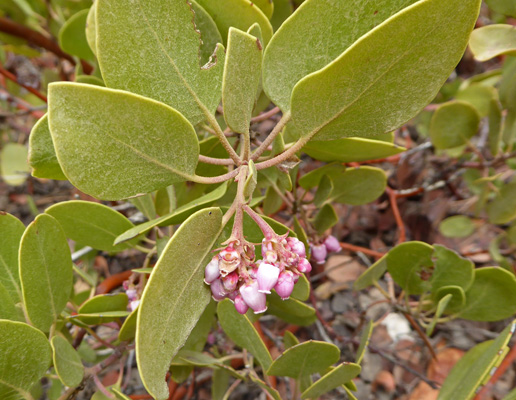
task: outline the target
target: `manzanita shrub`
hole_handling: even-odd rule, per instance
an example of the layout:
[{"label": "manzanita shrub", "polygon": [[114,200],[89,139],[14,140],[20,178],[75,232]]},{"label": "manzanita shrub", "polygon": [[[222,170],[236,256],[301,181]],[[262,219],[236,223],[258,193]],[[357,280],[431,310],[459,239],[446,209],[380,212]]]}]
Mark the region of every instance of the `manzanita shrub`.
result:
[{"label": "manzanita shrub", "polygon": [[[95,66],[93,75],[86,75],[77,62],[76,82],[54,82],[48,86],[48,110],[31,131],[28,160],[34,177],[69,181],[79,190],[102,201],[130,201],[147,219],[136,224],[106,204],[76,200],[56,203],[26,227],[12,215],[0,212],[0,399],[39,399],[40,380],[45,377],[53,382],[47,398],[73,399],[92,378],[99,389],[93,397],[127,399],[119,382],[105,388],[97,377],[104,368],[134,354],[143,386],[155,400],[169,399],[168,378],[183,382],[197,366],[213,370],[212,397],[226,400],[239,382],[252,382],[270,398],[280,400],[275,377],[287,377],[292,383],[289,398],[315,399],[335,389],[351,398],[374,324],[365,325],[354,360],[342,360],[340,348],[327,341],[300,341],[287,330],[283,339],[283,352],[273,359],[255,322],[265,313],[299,326],[310,326],[317,318],[315,309],[306,304],[311,290],[306,274],[342,246],[330,231],[339,219],[332,204],[362,205],[375,201],[387,190],[387,175],[381,168],[366,166],[346,168],[345,164],[390,157],[406,150],[393,144],[392,132],[417,116],[435,148],[471,165],[478,161],[459,159],[480,153],[469,140],[478,132],[482,118],[489,118],[488,146],[494,159],[467,169],[471,190],[480,197],[476,211],[486,211],[491,223],[503,225],[516,218],[515,183],[503,186],[495,164],[509,160],[516,124],[516,62],[509,57],[503,71],[441,90],[464,54],[480,10],[481,0],[306,0],[294,11],[289,0],[96,0],[91,8],[81,7],[59,29],[59,43],[64,51]],[[400,243],[371,265],[354,284],[356,291],[375,285],[400,312],[431,335],[437,324],[457,318],[479,321],[498,321],[516,314],[516,276],[498,247],[506,240],[516,242],[514,225],[492,243],[492,255],[502,266],[479,268],[447,247],[415,241]],[[514,321],[494,340],[477,345],[458,363],[440,390],[439,399],[470,399],[505,355],[515,327]],[[92,249],[114,254],[130,249],[141,251],[146,257],[116,294],[95,293],[98,278],[90,269],[75,264],[81,257],[85,266]],[[471,37],[471,50],[480,62],[516,51],[514,28],[502,24],[476,29]],[[215,320],[243,353],[203,352]],[[467,236],[474,222],[462,215],[443,220],[440,230],[449,237]],[[258,141],[250,126],[280,112],[282,116],[263,141]],[[302,154],[327,163],[303,176],[298,172]],[[377,283],[386,271],[401,290],[398,301]],[[12,143],[3,149],[3,170],[21,171],[6,155],[24,151]],[[268,217],[285,204],[293,220],[286,226]],[[437,97],[439,103],[429,122],[422,110]],[[100,326],[116,334],[108,343],[95,332]],[[98,340],[97,352],[82,339],[86,334]],[[231,366],[234,358],[245,359],[244,368]],[[74,284],[78,279],[90,289],[78,292]],[[12,1],[6,13],[12,12],[24,2]],[[499,94],[494,87],[500,79],[506,81]],[[70,251],[68,240],[75,242],[75,254]]]}]

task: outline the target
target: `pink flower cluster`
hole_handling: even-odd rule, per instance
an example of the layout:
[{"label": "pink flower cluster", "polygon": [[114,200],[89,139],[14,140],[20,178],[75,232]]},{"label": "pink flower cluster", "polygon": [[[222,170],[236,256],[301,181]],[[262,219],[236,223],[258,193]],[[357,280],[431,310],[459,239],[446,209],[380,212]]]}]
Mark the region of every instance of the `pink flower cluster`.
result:
[{"label": "pink flower cluster", "polygon": [[267,308],[266,301],[266,295],[271,293],[273,288],[284,301],[289,298],[300,275],[311,271],[312,267],[306,258],[306,252],[304,244],[298,239],[284,235],[262,240],[262,259],[255,262],[254,245],[239,245],[238,240],[232,241],[212,259],[205,269],[205,283],[210,285],[213,298],[218,301],[228,298],[234,302],[236,310],[241,314],[245,314],[250,307],[256,314],[265,312]]},{"label": "pink flower cluster", "polygon": [[311,245],[311,259],[318,264],[323,264],[328,256],[328,253],[335,252],[340,252],[341,248],[340,244],[337,238],[331,235],[324,240],[322,244],[315,245]]},{"label": "pink flower cluster", "polygon": [[138,306],[140,302],[140,301],[138,293],[136,286],[128,281],[124,281],[123,283],[123,287],[128,297],[129,303],[128,307],[130,311],[134,311]]}]

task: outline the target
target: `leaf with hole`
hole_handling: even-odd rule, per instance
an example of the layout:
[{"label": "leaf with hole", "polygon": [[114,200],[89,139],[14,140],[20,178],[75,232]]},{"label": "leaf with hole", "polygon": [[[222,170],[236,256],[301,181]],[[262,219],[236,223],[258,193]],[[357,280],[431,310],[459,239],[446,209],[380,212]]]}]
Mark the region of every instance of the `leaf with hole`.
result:
[{"label": "leaf with hole", "polygon": [[[138,0],[132,6],[116,0],[99,0],[96,4],[96,44],[98,61],[107,87],[125,90],[155,99],[177,109],[181,113],[194,125],[206,119],[207,115],[212,114],[220,101],[221,93],[221,83],[224,61],[224,51],[221,45],[211,50],[213,57],[210,63],[201,66],[200,49],[202,36],[196,30],[196,17],[189,3],[185,1]],[[202,7],[204,2],[198,2]],[[148,73],[154,70],[158,73]]]}]

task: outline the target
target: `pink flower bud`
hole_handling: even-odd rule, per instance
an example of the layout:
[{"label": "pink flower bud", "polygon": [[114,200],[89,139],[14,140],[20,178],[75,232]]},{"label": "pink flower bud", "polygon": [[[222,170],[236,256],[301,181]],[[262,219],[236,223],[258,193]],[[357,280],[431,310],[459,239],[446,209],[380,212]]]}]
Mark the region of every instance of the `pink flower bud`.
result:
[{"label": "pink flower bud", "polygon": [[232,272],[225,277],[221,278],[224,288],[227,292],[232,292],[236,289],[239,278],[238,274],[236,272]]},{"label": "pink flower bud", "polygon": [[259,292],[264,293],[271,294],[270,290],[276,285],[280,271],[279,268],[273,265],[265,263],[261,263],[258,269],[257,276],[258,285],[259,289]]},{"label": "pink flower bud", "polygon": [[245,302],[254,312],[256,314],[265,312],[267,308],[266,303],[266,294],[258,292],[258,285],[257,281],[253,280],[245,284],[240,287],[240,293],[242,297]]},{"label": "pink flower bud", "polygon": [[294,285],[294,274],[290,271],[282,271],[279,276],[278,281],[275,287],[277,294],[284,300],[288,299],[293,291]]},{"label": "pink flower bud", "polygon": [[235,290],[227,294],[227,298],[228,298],[233,302],[234,302],[237,295],[239,295],[238,291]]},{"label": "pink flower bud", "polygon": [[341,248],[340,244],[337,238],[331,235],[330,235],[324,240],[324,244],[328,252],[338,252],[342,249]]},{"label": "pink flower bud", "polygon": [[223,282],[219,279],[217,279],[212,282],[210,286],[212,294],[213,299],[217,301],[221,301],[225,298],[227,293],[224,289]]},{"label": "pink flower bud", "polygon": [[274,251],[267,251],[265,256],[264,259],[265,262],[272,264],[278,261],[278,256],[276,252]]},{"label": "pink flower bud", "polygon": [[205,283],[210,284],[216,279],[219,278],[220,274],[218,257],[216,256],[212,258],[212,259],[207,265],[205,269],[205,280],[204,278]]},{"label": "pink flower bud", "polygon": [[242,297],[241,295],[237,295],[234,300],[235,307],[238,312],[243,315],[244,314],[246,313],[249,308],[249,307]]},{"label": "pink flower bud", "polygon": [[134,289],[128,289],[126,290],[126,294],[128,297],[129,301],[132,301],[136,299],[137,295],[137,291]]},{"label": "pink flower bud", "polygon": [[287,237],[287,242],[291,249],[291,251],[298,255],[300,257],[306,257],[306,252],[305,245],[301,241],[296,238],[292,237]]},{"label": "pink flower bud", "polygon": [[307,273],[311,271],[312,269],[312,267],[309,261],[305,258],[301,258],[298,263],[297,268],[299,272],[303,273]]},{"label": "pink flower bud", "polygon": [[322,245],[316,245],[312,246],[311,258],[317,263],[322,265],[325,261],[327,256],[327,250],[325,244],[320,244]]}]

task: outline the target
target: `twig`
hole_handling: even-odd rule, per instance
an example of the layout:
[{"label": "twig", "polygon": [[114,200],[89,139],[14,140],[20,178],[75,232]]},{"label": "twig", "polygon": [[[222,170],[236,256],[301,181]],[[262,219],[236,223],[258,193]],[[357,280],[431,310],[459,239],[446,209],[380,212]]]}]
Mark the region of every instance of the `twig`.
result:
[{"label": "twig", "polygon": [[279,112],[280,112],[280,108],[278,107],[274,107],[274,108],[255,117],[251,118],[251,123],[255,123],[267,120],[268,119],[273,116]]},{"label": "twig", "polygon": [[386,192],[389,198],[391,205],[392,210],[398,227],[399,233],[398,244],[405,242],[406,238],[406,232],[404,224],[398,207],[397,200],[396,191],[395,191],[389,187],[386,187]]},{"label": "twig", "polygon": [[348,243],[340,242],[340,245],[342,249],[351,251],[356,252],[361,252],[376,258],[380,258],[384,256],[386,254],[384,253],[372,250],[362,247],[353,245]]},{"label": "twig", "polygon": [[[24,39],[33,44],[43,48],[53,53],[59,57],[65,59],[74,65],[76,64],[74,58],[62,50],[57,43],[40,33],[6,18],[0,17],[0,31]],[[91,74],[94,68],[88,63],[82,60],[81,63],[83,69],[86,74]]]},{"label": "twig", "polygon": [[233,160],[231,159],[224,159],[214,158],[202,155],[199,155],[199,161],[204,163],[216,165],[233,165],[235,164]]},{"label": "twig", "polygon": [[0,66],[0,73],[8,79],[14,82],[36,96],[45,102],[47,102],[47,98],[42,93],[35,89],[20,82],[16,76],[7,70]]},{"label": "twig", "polygon": [[[282,117],[280,121],[276,125],[272,131],[263,142],[253,153],[251,159],[254,161],[258,159],[263,152],[267,150],[268,146],[272,143],[278,134],[282,131],[286,124],[290,121],[291,117],[290,112],[286,112]],[[257,170],[259,165],[263,163],[261,163],[257,165]],[[271,164],[274,165],[276,164]]]}]

